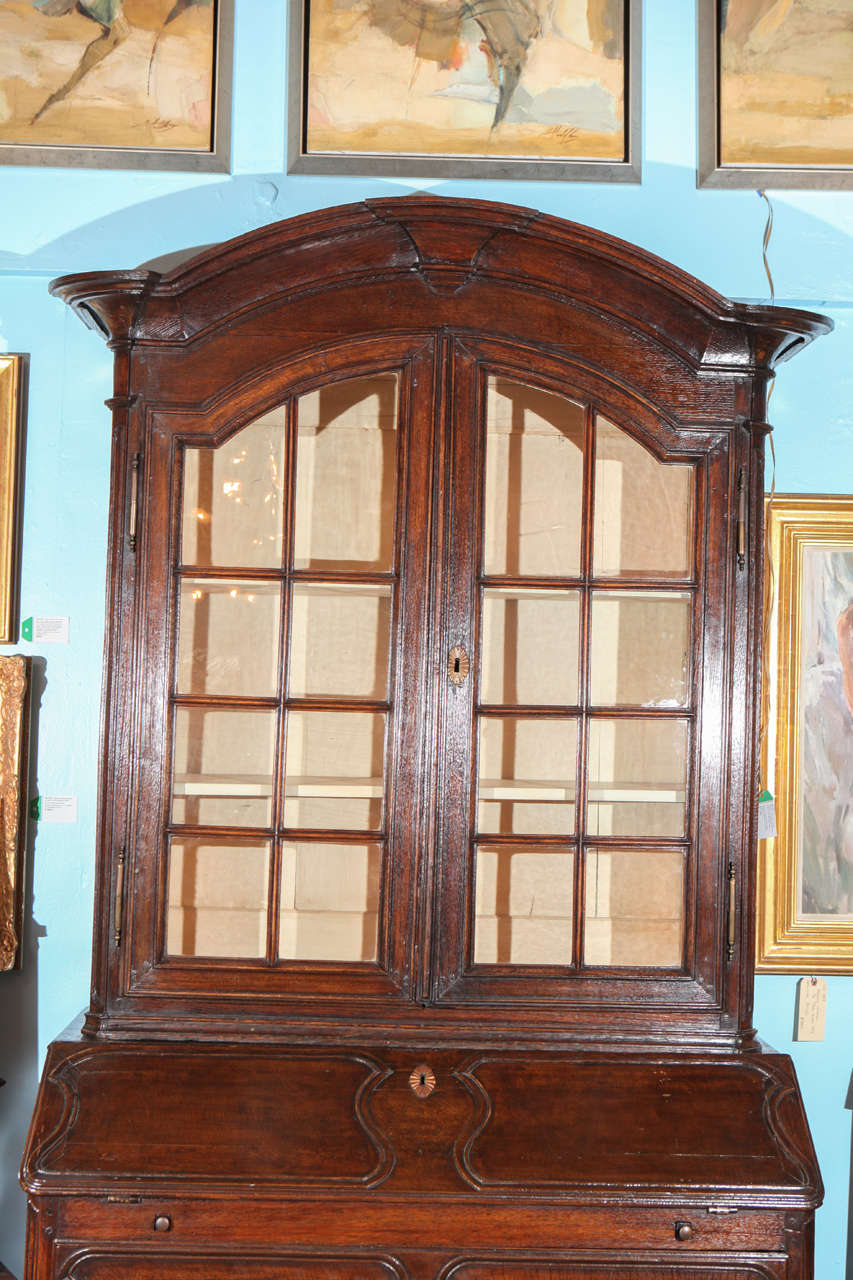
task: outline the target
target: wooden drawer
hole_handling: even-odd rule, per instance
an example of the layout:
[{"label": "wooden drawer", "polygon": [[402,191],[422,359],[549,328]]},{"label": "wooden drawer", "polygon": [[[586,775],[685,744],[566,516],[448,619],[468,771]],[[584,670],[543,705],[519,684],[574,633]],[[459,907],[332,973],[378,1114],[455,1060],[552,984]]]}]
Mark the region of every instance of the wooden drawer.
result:
[{"label": "wooden drawer", "polygon": [[[333,1240],[339,1249],[445,1249],[449,1254],[501,1250],[509,1253],[534,1248],[559,1252],[582,1249],[676,1251],[678,1255],[712,1251],[783,1251],[785,1244],[785,1215],[777,1211],[744,1210],[720,1216],[697,1206],[626,1208],[490,1202],[448,1198],[440,1202],[341,1196],[330,1198],[268,1200],[150,1198],[131,1204],[80,1198],[59,1202],[42,1213],[42,1223],[55,1222],[55,1238],[69,1244],[99,1241],[105,1246],[152,1246],[165,1254],[202,1248],[228,1252],[234,1249],[319,1249]],[[686,1221],[691,1225],[690,1239],[676,1240],[676,1223]],[[169,1219],[166,1231],[155,1230],[157,1217]]]}]

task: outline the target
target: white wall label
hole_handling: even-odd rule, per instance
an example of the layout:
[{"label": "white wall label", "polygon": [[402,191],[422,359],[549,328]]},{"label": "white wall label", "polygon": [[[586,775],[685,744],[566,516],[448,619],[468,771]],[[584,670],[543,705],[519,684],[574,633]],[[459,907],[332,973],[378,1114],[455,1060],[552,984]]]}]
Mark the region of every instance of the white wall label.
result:
[{"label": "white wall label", "polygon": [[798,1041],[823,1041],[825,1037],[825,1027],[827,996],[827,985],[825,979],[816,977],[804,977],[799,980],[797,988],[796,1033],[794,1039]]},{"label": "white wall label", "polygon": [[56,797],[43,796],[41,800],[41,821],[57,823],[76,823],[78,819],[78,802],[76,796]]},{"label": "white wall label", "polygon": [[22,624],[21,632],[24,639],[38,643],[68,643],[70,638],[70,618],[66,616],[56,617],[34,617],[26,619]]},{"label": "white wall label", "polygon": [[777,834],[774,798],[768,790],[763,790],[759,797],[758,808],[757,839],[774,838]]}]

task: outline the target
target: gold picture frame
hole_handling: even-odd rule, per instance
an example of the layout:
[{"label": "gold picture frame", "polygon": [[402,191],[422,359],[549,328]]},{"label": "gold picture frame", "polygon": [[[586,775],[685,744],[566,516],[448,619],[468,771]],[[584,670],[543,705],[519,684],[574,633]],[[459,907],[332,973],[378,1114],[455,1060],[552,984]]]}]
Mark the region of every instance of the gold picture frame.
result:
[{"label": "gold picture frame", "polygon": [[22,453],[23,411],[26,371],[26,357],[18,354],[0,355],[0,644],[16,643],[18,638],[18,617],[20,502]]},{"label": "gold picture frame", "polygon": [[767,521],[770,567],[767,582],[770,681],[764,697],[764,776],[772,789],[775,760],[776,837],[759,841],[756,969],[760,972],[810,973],[853,973],[853,786],[853,558],[853,495],[783,495],[768,502]]},{"label": "gold picture frame", "polygon": [[30,704],[30,659],[22,655],[0,656],[0,972],[21,968],[24,907],[25,859],[27,836],[27,792]]}]

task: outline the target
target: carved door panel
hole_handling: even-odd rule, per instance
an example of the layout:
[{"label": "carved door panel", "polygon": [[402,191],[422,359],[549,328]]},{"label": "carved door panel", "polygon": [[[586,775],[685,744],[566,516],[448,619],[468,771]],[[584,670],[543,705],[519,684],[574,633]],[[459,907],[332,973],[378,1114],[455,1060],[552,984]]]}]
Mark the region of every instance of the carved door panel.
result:
[{"label": "carved door panel", "polygon": [[780,1280],[786,1273],[785,1259],[774,1258],[760,1263],[740,1264],[736,1261],[713,1264],[700,1262],[674,1260],[664,1263],[611,1263],[607,1261],[568,1263],[546,1261],[532,1262],[505,1262],[497,1261],[461,1263],[442,1273],[441,1280]]},{"label": "carved door panel", "polygon": [[406,1273],[395,1260],[379,1257],[348,1257],[331,1253],[309,1258],[261,1258],[248,1256],[230,1257],[176,1257],[129,1254],[97,1254],[78,1258],[61,1274],[69,1280],[405,1280]]}]

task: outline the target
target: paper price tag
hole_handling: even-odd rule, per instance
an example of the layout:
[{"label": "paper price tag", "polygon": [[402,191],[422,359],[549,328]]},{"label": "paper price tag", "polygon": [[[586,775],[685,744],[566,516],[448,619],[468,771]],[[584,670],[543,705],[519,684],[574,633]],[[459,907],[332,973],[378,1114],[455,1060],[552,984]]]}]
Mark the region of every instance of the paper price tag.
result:
[{"label": "paper price tag", "polygon": [[796,1032],[795,1041],[816,1042],[825,1040],[825,1027],[827,996],[827,985],[825,979],[816,977],[804,977],[798,982],[797,991]]},{"label": "paper price tag", "polygon": [[777,833],[774,797],[766,790],[760,794],[758,805],[757,836],[760,839],[775,837]]},{"label": "paper price tag", "polygon": [[70,638],[70,619],[65,615],[55,617],[29,617],[22,624],[21,631],[23,639],[37,643],[68,643]]},{"label": "paper price tag", "polygon": [[41,797],[41,822],[72,824],[78,821],[78,804],[76,795],[67,797]]}]

